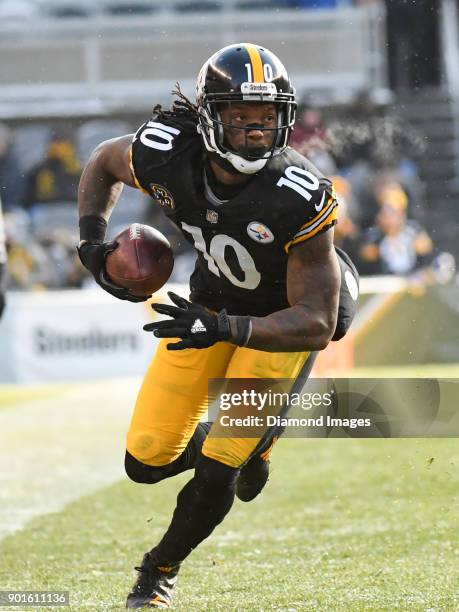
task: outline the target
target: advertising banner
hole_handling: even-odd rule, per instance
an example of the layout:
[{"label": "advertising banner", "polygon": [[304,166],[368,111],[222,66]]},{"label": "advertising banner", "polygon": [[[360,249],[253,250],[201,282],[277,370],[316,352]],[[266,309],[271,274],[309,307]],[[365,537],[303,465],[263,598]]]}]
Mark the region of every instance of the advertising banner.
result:
[{"label": "advertising banner", "polygon": [[[158,341],[153,334],[142,331],[142,326],[153,319],[154,314],[148,302],[137,304],[119,300],[100,290],[95,290],[33,293],[8,293],[8,306],[0,326],[0,382],[45,382],[142,375],[154,353]],[[173,290],[186,296],[186,287],[178,286]],[[165,293],[155,294],[155,302],[167,298]]]}]

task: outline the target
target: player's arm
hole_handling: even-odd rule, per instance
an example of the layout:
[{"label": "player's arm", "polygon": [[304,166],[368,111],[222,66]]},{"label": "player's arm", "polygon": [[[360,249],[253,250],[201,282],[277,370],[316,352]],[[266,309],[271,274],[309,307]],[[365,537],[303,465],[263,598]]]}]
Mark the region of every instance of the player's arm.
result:
[{"label": "player's arm", "polygon": [[106,141],[99,145],[92,154],[83,171],[78,190],[78,198],[80,237],[78,251],[81,262],[93,275],[95,280],[104,290],[120,299],[136,302],[148,299],[134,296],[129,291],[114,284],[109,278],[105,269],[105,259],[108,253],[114,250],[118,244],[111,242],[105,242],[107,223],[114,208],[121,194],[124,183],[132,187],[137,187],[131,170],[130,162],[132,135],[128,135]]},{"label": "player's arm", "polygon": [[136,187],[130,166],[130,154],[133,135],[128,135],[103,142],[95,149],[85,167],[80,180],[78,192],[78,203],[80,219],[87,216],[97,216],[107,222],[121,194],[124,183],[132,187]]},{"label": "player's arm", "polygon": [[333,243],[333,231],[331,230],[292,247],[289,253],[287,273],[287,294],[290,307],[263,317],[230,317],[232,329],[249,326],[246,332],[248,338],[245,347],[274,352],[312,351],[324,349],[332,338],[336,327],[341,276],[338,262]]},{"label": "player's arm", "polygon": [[179,342],[168,343],[168,350],[180,350],[188,348],[205,348],[219,341],[228,341],[241,346],[272,352],[289,352],[312,351],[324,349],[333,336],[336,328],[340,282],[340,270],[332,241],[332,230],[301,243],[291,249],[288,262],[287,285],[290,307],[267,316],[258,318],[247,316],[228,316],[225,310],[215,314],[198,304],[192,303],[171,292],[168,294],[175,306],[164,304],[152,304],[153,308],[159,313],[171,317],[171,319],[148,324],[144,327],[145,331],[153,331],[158,338],[182,338]]}]

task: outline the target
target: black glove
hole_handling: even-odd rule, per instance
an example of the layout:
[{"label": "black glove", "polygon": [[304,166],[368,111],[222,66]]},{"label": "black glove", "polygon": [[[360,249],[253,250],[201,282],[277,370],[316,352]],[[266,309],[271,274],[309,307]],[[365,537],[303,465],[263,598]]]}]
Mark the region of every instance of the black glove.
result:
[{"label": "black glove", "polygon": [[144,331],[153,332],[158,338],[181,338],[181,341],[167,345],[168,350],[180,350],[190,348],[207,348],[220,341],[227,341],[231,335],[228,316],[225,309],[215,314],[199,304],[190,302],[172,292],[168,292],[168,296],[176,306],[161,304],[152,304],[152,308],[157,312],[172,317],[172,319],[148,324],[143,327]]},{"label": "black glove", "polygon": [[4,293],[0,291],[0,318],[1,318],[5,305],[5,297]]},{"label": "black glove", "polygon": [[116,249],[119,244],[115,241],[111,242],[95,243],[84,242],[81,247],[77,247],[79,257],[82,263],[92,274],[96,282],[100,286],[107,292],[121,300],[127,300],[133,302],[141,302],[146,300],[151,296],[137,296],[132,294],[129,289],[123,288],[113,283],[109,277],[105,269],[105,261],[107,254]]}]

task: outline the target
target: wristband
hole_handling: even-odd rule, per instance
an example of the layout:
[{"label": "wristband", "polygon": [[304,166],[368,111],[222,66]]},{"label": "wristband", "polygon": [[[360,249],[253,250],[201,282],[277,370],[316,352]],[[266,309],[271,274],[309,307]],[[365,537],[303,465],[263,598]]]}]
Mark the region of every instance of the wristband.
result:
[{"label": "wristband", "polygon": [[252,324],[250,316],[229,316],[231,331],[232,332],[231,341],[232,342],[237,345],[243,347],[247,346],[252,333]]},{"label": "wristband", "polygon": [[104,218],[96,215],[85,215],[79,219],[80,239],[92,243],[96,243],[100,244],[104,241],[107,227],[107,223]]},{"label": "wristband", "polygon": [[231,332],[230,319],[225,308],[218,313],[217,318],[217,324],[219,339],[225,341],[231,339]]}]

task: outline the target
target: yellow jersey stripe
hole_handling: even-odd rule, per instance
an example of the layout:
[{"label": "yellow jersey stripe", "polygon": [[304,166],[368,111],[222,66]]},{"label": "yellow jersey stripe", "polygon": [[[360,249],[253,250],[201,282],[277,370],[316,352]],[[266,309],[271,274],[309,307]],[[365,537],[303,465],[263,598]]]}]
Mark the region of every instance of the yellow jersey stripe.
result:
[{"label": "yellow jersey stripe", "polygon": [[311,226],[326,215],[335,204],[336,207],[336,202],[335,198],[331,197],[332,198],[329,198],[325,207],[310,221],[309,221],[305,224],[299,228],[298,232],[299,232]]},{"label": "yellow jersey stripe", "polygon": [[264,83],[263,66],[260,54],[258,50],[255,45],[250,44],[246,44],[246,48],[248,52],[251,61],[252,69],[253,82],[258,83]]},{"label": "yellow jersey stripe", "polygon": [[306,233],[296,237],[287,243],[284,247],[285,252],[289,253],[288,252],[291,246],[295,245],[301,242],[303,242],[313,237],[326,227],[335,225],[337,222],[337,212],[335,207],[330,215],[319,225],[308,233]]},{"label": "yellow jersey stripe", "polygon": [[129,163],[132,176],[132,177],[137,188],[150,197],[151,197],[151,194],[145,189],[142,186],[138,180],[135,174],[134,167],[133,169],[132,154],[132,146],[131,144],[130,151],[130,156]]},{"label": "yellow jersey stripe", "polygon": [[319,215],[314,219],[312,224],[308,224],[306,228],[301,229],[293,236],[293,240],[302,236],[308,234],[312,232],[320,225],[322,225],[322,222],[333,214],[334,210],[337,206],[336,200],[333,200],[332,205],[329,206],[324,213]]}]

